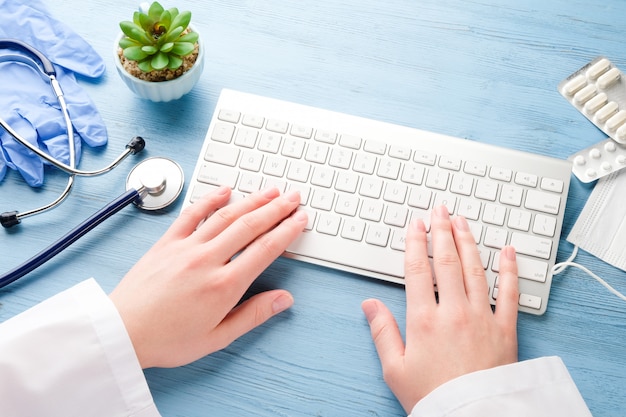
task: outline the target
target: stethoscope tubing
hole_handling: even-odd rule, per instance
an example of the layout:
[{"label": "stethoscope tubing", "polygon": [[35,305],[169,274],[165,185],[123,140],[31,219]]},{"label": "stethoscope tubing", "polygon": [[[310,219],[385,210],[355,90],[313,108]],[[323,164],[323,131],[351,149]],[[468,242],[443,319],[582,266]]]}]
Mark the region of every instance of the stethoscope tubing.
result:
[{"label": "stethoscope tubing", "polygon": [[64,250],[98,225],[131,203],[141,201],[141,194],[137,189],[131,188],[95,213],[58,240],[31,258],[12,270],[0,276],[0,288],[8,285],[34,270],[45,263]]}]

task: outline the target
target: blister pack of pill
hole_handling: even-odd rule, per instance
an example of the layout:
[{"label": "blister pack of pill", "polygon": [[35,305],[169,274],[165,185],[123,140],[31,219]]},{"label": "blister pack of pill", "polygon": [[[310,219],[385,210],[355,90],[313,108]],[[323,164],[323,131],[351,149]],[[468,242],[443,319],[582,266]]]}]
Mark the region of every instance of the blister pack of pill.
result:
[{"label": "blister pack of pill", "polygon": [[567,158],[572,161],[572,172],[581,182],[588,183],[617,171],[626,167],[626,145],[619,144],[610,137],[600,142],[576,153]]},{"label": "blister pack of pill", "polygon": [[622,72],[608,59],[604,57],[598,57],[568,77],[559,84],[558,89],[563,96],[586,117],[612,139],[621,144],[626,144],[626,81]]}]

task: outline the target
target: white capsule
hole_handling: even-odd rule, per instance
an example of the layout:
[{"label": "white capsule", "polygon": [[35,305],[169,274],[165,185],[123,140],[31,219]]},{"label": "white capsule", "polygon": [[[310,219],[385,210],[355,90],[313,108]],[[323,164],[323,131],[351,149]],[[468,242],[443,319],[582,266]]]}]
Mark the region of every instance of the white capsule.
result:
[{"label": "white capsule", "polygon": [[620,78],[621,74],[618,68],[613,68],[607,72],[600,77],[597,82],[598,87],[602,89],[606,89],[610,86]]},{"label": "white capsule", "polygon": [[591,66],[587,71],[587,76],[593,80],[597,78],[601,75],[609,68],[610,64],[609,60],[605,58],[602,58],[596,63]]},{"label": "white capsule", "polygon": [[626,155],[618,155],[616,158],[616,162],[621,165],[626,165]]},{"label": "white capsule", "polygon": [[626,122],[626,110],[621,110],[607,120],[606,124],[606,128],[611,131],[615,130],[619,127]]},{"label": "white capsule", "polygon": [[585,173],[587,176],[592,178],[597,176],[597,172],[593,169],[588,169]]},{"label": "white capsule", "polygon": [[604,93],[599,93],[599,94],[589,100],[585,105],[585,110],[586,110],[590,113],[594,113],[600,108],[608,101],[607,99],[607,95]]},{"label": "white capsule", "polygon": [[624,125],[618,129],[615,135],[614,139],[618,142],[623,144],[626,143],[626,125]]},{"label": "white capsule", "polygon": [[574,94],[582,88],[587,84],[586,78],[581,74],[578,75],[566,83],[563,88],[564,93],[568,96],[572,96]]},{"label": "white capsule", "polygon": [[597,88],[593,85],[588,85],[582,89],[575,94],[574,98],[575,102],[581,105],[588,101],[590,99],[597,93]]},{"label": "white capsule", "polygon": [[586,164],[586,161],[584,157],[585,156],[579,155],[574,158],[574,163],[579,166],[582,166]]},{"label": "white capsule", "polygon": [[602,170],[606,171],[607,172],[611,170],[612,168],[611,164],[608,162],[603,162],[601,165]]},{"label": "white capsule", "polygon": [[618,111],[618,106],[616,102],[611,101],[604,106],[599,110],[596,112],[595,116],[597,120],[599,123],[603,123],[608,119],[614,114]]}]

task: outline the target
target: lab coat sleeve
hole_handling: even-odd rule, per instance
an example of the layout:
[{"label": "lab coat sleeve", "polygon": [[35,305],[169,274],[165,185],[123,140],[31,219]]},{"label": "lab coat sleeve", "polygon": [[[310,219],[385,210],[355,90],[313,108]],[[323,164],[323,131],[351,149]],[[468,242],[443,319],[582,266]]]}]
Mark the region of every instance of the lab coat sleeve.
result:
[{"label": "lab coat sleeve", "polygon": [[131,342],[121,318],[112,302],[94,280],[90,279],[49,299],[0,325],[0,415],[4,417],[35,416],[70,417],[74,416],[139,417],[155,417],[159,416]]},{"label": "lab coat sleeve", "polygon": [[561,359],[557,357],[544,357],[494,368],[465,375],[448,382],[437,388],[415,405],[409,417],[435,417],[439,416],[454,417],[498,417],[502,416],[513,417],[591,417],[591,414]]}]

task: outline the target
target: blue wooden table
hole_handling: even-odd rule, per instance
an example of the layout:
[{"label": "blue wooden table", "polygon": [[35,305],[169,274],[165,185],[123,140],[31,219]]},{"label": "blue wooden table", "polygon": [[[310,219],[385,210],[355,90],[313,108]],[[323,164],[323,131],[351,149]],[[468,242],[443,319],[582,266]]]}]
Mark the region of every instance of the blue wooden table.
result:
[{"label": "blue wooden table", "polygon": [[[190,176],[220,90],[226,87],[451,135],[563,158],[605,137],[557,93],[556,86],[563,78],[600,54],[626,70],[626,1],[608,0],[601,3],[578,0],[392,0],[384,1],[358,0],[301,2],[281,1],[163,1],[164,5],[193,10],[193,20],[208,49],[203,79],[191,93],[177,102],[156,104],[134,97],[114,71],[113,44],[119,21],[129,19],[135,4],[124,0],[60,0],[48,3],[51,12],[81,34],[104,57],[108,70],[100,81],[80,80],[98,107],[108,127],[109,143],[104,149],[85,149],[81,168],[97,168],[114,157],[134,134],[149,141],[145,152],[105,176],[78,180],[72,197],[55,211],[25,220],[18,228],[0,231],[0,270],[14,267],[124,191],[125,176],[135,162],[147,156],[173,156]],[[357,276],[280,258],[257,281],[251,291],[282,287],[294,293],[296,306],[217,353],[180,369],[153,369],[146,372],[156,403],[164,416],[401,416],[405,414],[382,380],[381,369],[359,302],[374,295],[389,304],[404,328],[404,290]],[[519,320],[519,359],[558,354],[563,358],[595,417],[622,415],[626,397],[626,305],[582,272],[570,269],[554,279],[548,312],[540,317],[522,314]],[[0,291],[0,321],[92,275],[108,292],[166,229],[180,211],[180,202],[164,212],[147,214],[129,206],[31,275]],[[64,186],[65,176],[49,168],[44,188],[33,190],[13,171],[0,184],[0,211],[31,208],[52,199]],[[572,179],[558,261],[566,260],[573,247],[565,241],[592,188]],[[583,252],[576,260],[603,276],[621,292],[626,292],[626,274]]]}]

